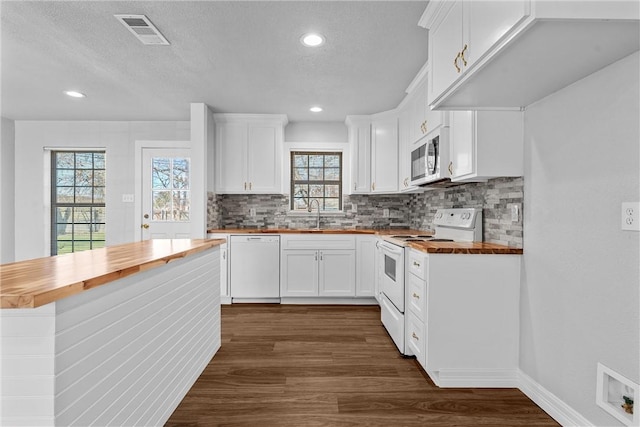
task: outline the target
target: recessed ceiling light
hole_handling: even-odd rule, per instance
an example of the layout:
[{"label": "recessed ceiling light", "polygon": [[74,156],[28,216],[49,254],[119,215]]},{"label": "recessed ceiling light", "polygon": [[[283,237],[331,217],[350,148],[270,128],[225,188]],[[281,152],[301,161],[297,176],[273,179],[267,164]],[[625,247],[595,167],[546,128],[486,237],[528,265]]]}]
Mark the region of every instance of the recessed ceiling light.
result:
[{"label": "recessed ceiling light", "polygon": [[316,106],[310,108],[310,111],[316,113],[321,112],[324,110],[320,107]]},{"label": "recessed ceiling light", "polygon": [[300,40],[303,45],[310,47],[316,47],[321,45],[325,43],[325,39],[322,35],[314,33],[309,33],[304,35],[303,35]]},{"label": "recessed ceiling light", "polygon": [[82,98],[86,97],[86,95],[80,92],[76,91],[65,91],[65,95],[66,94],[71,97],[78,98]]}]

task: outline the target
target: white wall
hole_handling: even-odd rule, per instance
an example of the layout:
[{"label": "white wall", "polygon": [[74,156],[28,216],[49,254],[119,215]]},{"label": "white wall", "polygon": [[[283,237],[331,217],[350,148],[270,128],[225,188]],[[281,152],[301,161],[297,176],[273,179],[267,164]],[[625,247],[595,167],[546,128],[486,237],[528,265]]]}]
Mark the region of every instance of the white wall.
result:
[{"label": "white wall", "polygon": [[190,123],[186,121],[146,122],[55,121],[15,121],[15,162],[17,166],[15,172],[16,191],[15,230],[15,260],[30,259],[50,255],[47,245],[49,230],[49,207],[43,202],[48,200],[50,166],[46,162],[46,147],[80,148],[93,147],[106,149],[107,157],[107,195],[106,199],[107,213],[107,244],[111,245],[133,241],[135,237],[135,225],[134,203],[122,203],[122,194],[135,194],[134,144],[136,140],[190,140]]},{"label": "white wall", "polygon": [[341,122],[292,122],[286,126],[285,131],[284,140],[288,142],[318,142],[322,143],[327,142],[348,142],[348,134],[346,125]]},{"label": "white wall", "polygon": [[15,198],[14,183],[15,132],[14,121],[2,117],[0,126],[1,130],[0,143],[0,264],[14,262],[14,202]]},{"label": "white wall", "polygon": [[524,256],[521,307],[520,369],[595,425],[621,425],[596,405],[596,363],[601,362],[638,383],[640,354],[639,347],[639,244],[640,232],[621,231],[621,202],[640,200],[639,72],[639,55],[636,53],[530,106],[525,113],[524,242]]}]

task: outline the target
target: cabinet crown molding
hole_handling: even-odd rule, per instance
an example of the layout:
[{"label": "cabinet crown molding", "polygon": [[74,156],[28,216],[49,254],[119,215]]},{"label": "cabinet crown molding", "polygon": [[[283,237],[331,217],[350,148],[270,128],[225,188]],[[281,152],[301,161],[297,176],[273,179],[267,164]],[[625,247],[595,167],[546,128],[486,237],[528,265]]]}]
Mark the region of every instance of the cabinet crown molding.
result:
[{"label": "cabinet crown molding", "polygon": [[288,117],[284,114],[253,114],[231,113],[213,113],[214,122],[218,123],[241,122],[267,122],[271,123],[276,122],[280,122],[285,127],[288,123]]}]

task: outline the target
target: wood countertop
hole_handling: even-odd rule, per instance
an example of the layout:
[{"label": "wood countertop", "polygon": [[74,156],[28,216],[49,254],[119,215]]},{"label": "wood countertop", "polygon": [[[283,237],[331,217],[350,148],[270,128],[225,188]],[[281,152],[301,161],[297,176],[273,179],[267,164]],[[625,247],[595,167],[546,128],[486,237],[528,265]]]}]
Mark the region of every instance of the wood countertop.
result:
[{"label": "wood countertop", "polygon": [[434,233],[431,231],[408,229],[333,229],[329,228],[325,229],[276,229],[254,228],[239,228],[235,229],[209,229],[206,233],[213,234],[252,234],[256,233],[269,234],[363,234],[386,235],[430,235]]},{"label": "wood countertop", "polygon": [[206,250],[224,243],[224,239],[170,239],[165,240],[150,240],[106,247],[98,249],[7,264],[0,266],[0,308],[35,308],[142,271],[161,266],[175,260]]},{"label": "wood countertop", "polygon": [[481,242],[409,242],[409,247],[423,252],[437,254],[490,254],[513,255],[519,255],[523,254],[523,249],[497,244]]}]

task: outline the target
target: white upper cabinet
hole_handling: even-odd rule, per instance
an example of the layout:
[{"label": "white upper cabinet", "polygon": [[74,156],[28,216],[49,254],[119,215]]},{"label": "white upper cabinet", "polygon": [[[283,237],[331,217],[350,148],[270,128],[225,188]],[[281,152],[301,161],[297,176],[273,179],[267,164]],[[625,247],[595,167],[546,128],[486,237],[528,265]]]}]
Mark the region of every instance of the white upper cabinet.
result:
[{"label": "white upper cabinet", "polygon": [[398,191],[398,162],[399,156],[398,129],[398,114],[394,111],[381,113],[371,116],[348,116],[346,121],[349,131],[349,140],[351,147],[351,194],[393,193]]},{"label": "white upper cabinet", "polygon": [[364,117],[350,116],[346,121],[349,132],[349,141],[351,148],[351,193],[356,194],[367,194],[370,192],[371,178],[371,121],[369,116]]},{"label": "white upper cabinet", "polygon": [[398,132],[399,154],[398,164],[399,170],[399,191],[405,191],[413,190],[417,187],[411,185],[411,160],[410,162],[411,146],[410,130],[411,122],[411,112],[408,104],[402,109],[400,110],[398,120]]},{"label": "white upper cabinet", "polygon": [[376,118],[372,119],[371,130],[371,193],[392,193],[398,191],[398,156],[399,152],[398,137],[398,119],[395,111],[390,117],[385,113],[384,117]]},{"label": "white upper cabinet", "polygon": [[523,113],[518,111],[452,111],[449,118],[450,156],[450,162],[448,168],[452,181],[483,181],[491,178],[523,175]]},{"label": "white upper cabinet", "polygon": [[224,194],[277,193],[282,193],[282,177],[283,173],[282,160],[282,151],[284,128],[287,122],[286,116],[274,115],[214,114],[214,118],[216,122],[215,158],[216,192]]},{"label": "white upper cabinet", "polygon": [[429,91],[430,105],[435,108],[464,110],[522,108],[640,49],[639,30],[640,1],[596,1],[580,2],[578,6],[575,1],[517,0],[503,1],[491,0],[431,0],[418,24],[429,30],[430,74]]}]

